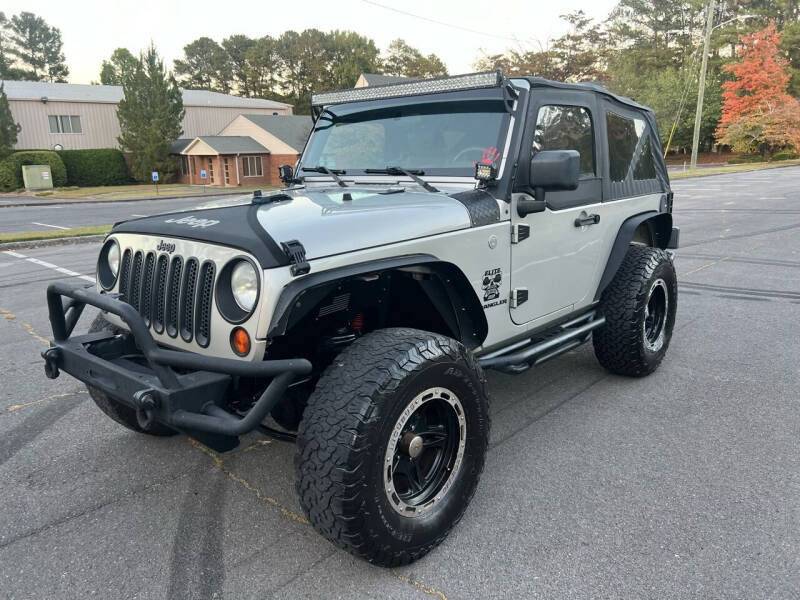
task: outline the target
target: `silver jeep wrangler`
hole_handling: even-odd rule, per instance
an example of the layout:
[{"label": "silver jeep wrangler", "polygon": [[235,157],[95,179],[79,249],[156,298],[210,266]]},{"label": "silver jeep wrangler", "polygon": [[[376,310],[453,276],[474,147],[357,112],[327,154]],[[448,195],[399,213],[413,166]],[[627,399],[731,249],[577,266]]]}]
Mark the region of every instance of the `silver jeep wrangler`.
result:
[{"label": "silver jeep wrangler", "polygon": [[[593,84],[563,84],[532,77],[507,78],[498,71],[320,94],[313,97],[314,127],[298,165],[279,169],[287,189],[244,197],[227,206],[145,218],[117,224],[104,242],[98,259],[96,290],[58,282],[47,289],[54,341],[44,354],[46,375],[56,377],[61,369],[84,382],[101,411],[129,429],[152,436],[185,433],[220,452],[234,448],[242,435],[255,430],[296,444],[296,489],[310,524],[331,542],[371,562],[387,566],[411,562],[437,546],[460,519],[476,489],[488,446],[490,417],[484,369],[520,373],[592,339],[596,357],[610,372],[637,377],[653,373],[667,352],[675,320],[677,285],[670,249],[677,248],[679,231],[672,224],[672,195],[652,111]],[[102,310],[87,335],[71,335],[86,304]]]}]

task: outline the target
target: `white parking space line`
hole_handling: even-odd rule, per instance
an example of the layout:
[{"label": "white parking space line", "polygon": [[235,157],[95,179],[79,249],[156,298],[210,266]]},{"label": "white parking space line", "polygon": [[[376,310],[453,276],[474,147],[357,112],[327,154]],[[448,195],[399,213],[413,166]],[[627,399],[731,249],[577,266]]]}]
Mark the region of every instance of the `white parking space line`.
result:
[{"label": "white parking space line", "polygon": [[62,230],[67,230],[71,228],[60,226],[37,222],[30,222],[35,225],[47,227],[54,228]]},{"label": "white parking space line", "polygon": [[147,217],[150,215],[138,214],[131,214],[131,216],[136,217]]},{"label": "white parking space line", "polygon": [[95,284],[95,278],[85,275],[79,273],[36,258],[26,256],[20,253],[8,250],[3,253],[19,259],[25,260],[32,263],[58,272],[72,277],[76,277]]}]

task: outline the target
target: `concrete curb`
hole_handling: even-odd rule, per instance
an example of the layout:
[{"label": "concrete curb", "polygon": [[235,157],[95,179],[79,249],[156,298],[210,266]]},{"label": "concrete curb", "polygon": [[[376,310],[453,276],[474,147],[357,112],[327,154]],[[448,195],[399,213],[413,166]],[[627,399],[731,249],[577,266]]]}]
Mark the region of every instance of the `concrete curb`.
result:
[{"label": "concrete curb", "polygon": [[12,242],[0,243],[0,251],[28,249],[73,244],[100,242],[106,237],[104,233],[99,235],[92,235],[68,237]]},{"label": "concrete curb", "polygon": [[675,178],[676,181],[706,177],[712,177],[722,175],[728,175],[740,173],[749,173],[759,171],[766,171],[784,168],[796,167],[800,167],[800,164],[796,163],[791,163],[793,164],[773,165],[768,167],[741,169],[739,169],[725,173],[702,173],[702,170],[695,174]]},{"label": "concrete curb", "polygon": [[[169,200],[173,199],[206,197],[208,198],[250,194],[254,190],[235,190],[237,191],[217,192],[200,192],[197,194],[188,194],[130,197],[132,198],[108,199],[77,199],[49,197],[43,201],[25,200],[18,202],[0,203],[0,208],[28,207],[62,205],[76,204],[117,203],[158,200]],[[0,201],[4,199],[0,196]]]}]

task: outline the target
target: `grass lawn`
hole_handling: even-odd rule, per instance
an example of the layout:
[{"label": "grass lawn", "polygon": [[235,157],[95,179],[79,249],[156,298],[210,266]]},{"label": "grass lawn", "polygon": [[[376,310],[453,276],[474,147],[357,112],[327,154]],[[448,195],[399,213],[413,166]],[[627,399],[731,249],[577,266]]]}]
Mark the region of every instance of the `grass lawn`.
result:
[{"label": "grass lawn", "polygon": [[10,242],[33,241],[39,240],[63,238],[105,234],[111,229],[111,225],[96,226],[76,228],[66,230],[52,231],[54,230],[14,233],[0,234],[0,244]]},{"label": "grass lawn", "polygon": [[800,165],[800,160],[789,160],[784,161],[765,163],[747,163],[715,168],[704,168],[693,171],[676,171],[670,172],[669,176],[671,180],[710,175],[723,174],[735,172],[761,170]]},{"label": "grass lawn", "polygon": [[[70,198],[120,199],[134,197],[151,196],[156,198],[156,187],[151,184],[136,184],[134,185],[112,186],[56,188],[52,190],[35,193],[35,197]],[[168,196],[181,195],[200,195],[204,193],[216,193],[223,191],[235,193],[240,191],[246,193],[255,189],[261,189],[265,190],[276,189],[271,186],[248,186],[234,187],[204,186],[192,186],[181,184],[166,184],[158,186],[158,195]]]}]

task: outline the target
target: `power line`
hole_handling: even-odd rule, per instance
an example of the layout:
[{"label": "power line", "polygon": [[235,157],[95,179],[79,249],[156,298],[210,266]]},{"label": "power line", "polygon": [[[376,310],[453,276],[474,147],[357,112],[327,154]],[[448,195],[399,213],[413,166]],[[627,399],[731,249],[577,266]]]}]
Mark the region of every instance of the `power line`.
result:
[{"label": "power line", "polygon": [[425,21],[450,28],[485,36],[512,42],[518,43],[517,39],[468,28],[438,20],[409,12],[389,6],[387,6],[371,0],[361,0],[362,2],[390,11],[410,17]]}]

